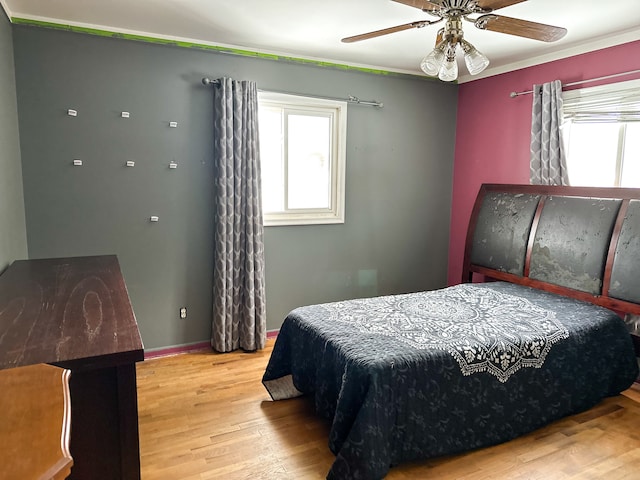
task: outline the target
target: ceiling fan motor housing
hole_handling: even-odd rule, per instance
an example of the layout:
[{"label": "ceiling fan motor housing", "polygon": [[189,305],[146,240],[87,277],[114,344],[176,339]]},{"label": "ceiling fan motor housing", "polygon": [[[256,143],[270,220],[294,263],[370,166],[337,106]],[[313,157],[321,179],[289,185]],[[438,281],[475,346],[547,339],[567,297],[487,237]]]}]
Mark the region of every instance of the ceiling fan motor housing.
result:
[{"label": "ceiling fan motor housing", "polygon": [[432,12],[437,14],[439,13],[443,16],[456,15],[463,16],[475,13],[488,13],[488,11],[478,6],[477,0],[443,0],[440,2],[432,2],[440,4],[440,9]]},{"label": "ceiling fan motor housing", "polygon": [[462,21],[461,17],[457,15],[450,16],[446,20],[444,35],[444,40],[452,44],[458,43],[463,37]]}]

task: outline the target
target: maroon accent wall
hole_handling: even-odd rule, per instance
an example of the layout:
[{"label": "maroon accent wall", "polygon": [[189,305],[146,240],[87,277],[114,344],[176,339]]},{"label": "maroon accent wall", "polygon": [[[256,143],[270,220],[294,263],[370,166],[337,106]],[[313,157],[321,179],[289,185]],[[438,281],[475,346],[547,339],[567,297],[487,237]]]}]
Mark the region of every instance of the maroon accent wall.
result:
[{"label": "maroon accent wall", "polygon": [[[540,84],[559,78],[564,84],[640,69],[640,41],[624,44],[462,84],[459,88],[450,235],[448,273],[448,285],[457,284],[461,279],[466,232],[474,201],[482,183],[529,183],[529,155],[531,112],[531,94],[510,99],[509,92],[531,90],[533,84]],[[640,78],[640,73],[602,82],[585,84],[588,86]]]}]

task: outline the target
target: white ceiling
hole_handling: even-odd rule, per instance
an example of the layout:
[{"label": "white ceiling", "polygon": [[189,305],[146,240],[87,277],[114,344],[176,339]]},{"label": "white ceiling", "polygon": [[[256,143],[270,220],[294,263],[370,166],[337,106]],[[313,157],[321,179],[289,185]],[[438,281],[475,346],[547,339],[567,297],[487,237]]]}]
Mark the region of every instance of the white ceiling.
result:
[{"label": "white ceiling", "polygon": [[[341,43],[340,38],[419,20],[434,19],[419,10],[390,0],[197,0],[0,0],[9,17],[95,28],[108,31],[182,40],[209,45],[213,45],[404,73],[420,74],[419,61],[432,49],[440,24],[396,33],[352,44]],[[470,77],[461,63],[459,81],[464,82],[610,46],[640,39],[640,0],[530,0],[498,10],[498,14],[568,28],[567,36],[556,43],[548,43],[477,29],[470,23],[464,22],[465,37],[491,60],[489,68],[476,77]]]}]

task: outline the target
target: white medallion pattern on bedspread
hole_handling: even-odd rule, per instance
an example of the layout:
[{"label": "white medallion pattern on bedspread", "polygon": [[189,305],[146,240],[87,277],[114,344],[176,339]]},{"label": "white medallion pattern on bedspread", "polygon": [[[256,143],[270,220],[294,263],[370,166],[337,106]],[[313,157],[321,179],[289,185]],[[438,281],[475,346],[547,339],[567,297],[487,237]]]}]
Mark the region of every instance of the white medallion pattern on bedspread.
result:
[{"label": "white medallion pattern on bedspread", "polygon": [[512,374],[525,367],[541,368],[553,344],[568,337],[568,330],[558,321],[554,312],[535,305],[525,298],[515,296],[477,285],[467,284],[455,288],[409,294],[370,298],[323,304],[328,320],[350,323],[363,333],[391,336],[416,349],[435,349],[447,352],[455,358],[462,372],[466,376],[479,372],[488,372],[502,382],[506,382]]}]

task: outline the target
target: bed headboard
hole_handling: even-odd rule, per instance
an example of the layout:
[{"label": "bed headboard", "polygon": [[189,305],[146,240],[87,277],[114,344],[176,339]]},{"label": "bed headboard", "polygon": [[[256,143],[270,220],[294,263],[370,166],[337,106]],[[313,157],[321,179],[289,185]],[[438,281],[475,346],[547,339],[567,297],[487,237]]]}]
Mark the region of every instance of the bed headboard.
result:
[{"label": "bed headboard", "polygon": [[631,314],[640,314],[640,189],[543,186],[536,185],[482,184],[471,217],[467,235],[463,269],[463,282],[472,281],[474,272],[495,279],[525,285],[579,299]]}]

